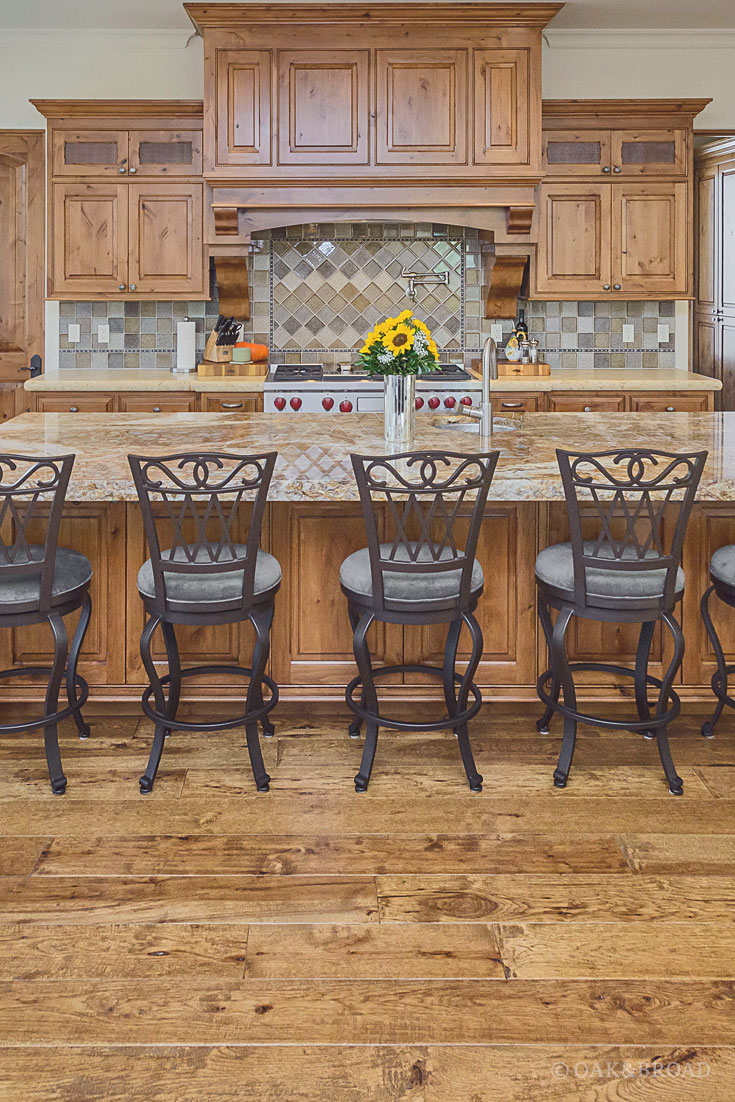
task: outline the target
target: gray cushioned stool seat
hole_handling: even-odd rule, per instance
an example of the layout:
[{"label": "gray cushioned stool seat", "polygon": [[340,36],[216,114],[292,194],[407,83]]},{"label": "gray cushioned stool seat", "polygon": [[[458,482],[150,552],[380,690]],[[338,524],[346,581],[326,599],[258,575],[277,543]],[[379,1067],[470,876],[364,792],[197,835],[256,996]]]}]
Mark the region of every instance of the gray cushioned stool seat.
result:
[{"label": "gray cushioned stool seat", "polygon": [[[461,581],[461,569],[431,574],[413,574],[384,571],[384,596],[390,600],[423,602],[455,599],[459,597]],[[372,581],[369,552],[367,547],[350,554],[342,563],[340,569],[340,582],[344,588],[357,595],[367,598],[372,597]],[[472,568],[471,593],[479,591],[484,583],[483,570],[476,559]],[[419,553],[418,562],[434,562],[429,548],[424,546]],[[396,561],[410,562],[406,547],[399,547],[394,557]],[[390,556],[392,544],[385,543],[381,545],[381,556]],[[449,549],[444,549],[438,558],[447,560],[453,557]]]},{"label": "gray cushioned stool seat", "polygon": [[[184,604],[222,602],[237,604],[242,599],[243,570],[233,570],[201,574],[165,574],[166,597],[168,602]],[[257,555],[254,584],[254,595],[263,594],[280,583],[282,575],[278,560],[268,553],[259,550]],[[155,590],[152,564],[149,558],[140,569],[137,581],[139,592],[144,597],[155,598]],[[199,548],[195,562],[210,564],[212,560],[205,548]],[[184,549],[178,547],[173,556],[173,562],[188,562]],[[234,544],[236,557],[245,557],[247,549],[246,545]],[[171,559],[171,549],[161,552],[162,559]],[[220,561],[227,562],[227,551],[222,553]]]},{"label": "gray cushioned stool seat", "polygon": [[[663,596],[666,570],[631,572],[605,570],[588,567],[586,571],[588,599],[600,598],[627,601],[653,599]],[[548,586],[568,594],[569,601],[574,602],[574,578],[572,546],[569,542],[553,545],[541,551],[536,560],[535,571],[537,579]],[[685,581],[684,571],[678,568],[675,589],[677,596],[683,592]],[[623,560],[634,560],[636,556],[633,547],[627,547],[622,555]],[[591,554],[595,544],[588,540],[585,544],[585,553]],[[656,557],[656,552],[651,552],[648,557]],[[604,556],[613,559],[611,554]]]},{"label": "gray cushioned stool seat", "polygon": [[[75,591],[91,582],[93,571],[89,560],[79,552],[59,547],[56,556],[52,592],[52,605],[60,605],[70,598]],[[5,572],[0,566],[0,605],[28,606],[32,608],[38,605],[41,584],[40,577],[5,576]],[[16,565],[31,561],[40,562],[44,555],[44,547],[36,545],[29,545],[30,556],[20,554],[13,560]]]},{"label": "gray cushioned stool seat", "polygon": [[710,564],[710,574],[717,580],[731,587],[735,587],[735,545],[727,545],[720,548],[713,553]]}]

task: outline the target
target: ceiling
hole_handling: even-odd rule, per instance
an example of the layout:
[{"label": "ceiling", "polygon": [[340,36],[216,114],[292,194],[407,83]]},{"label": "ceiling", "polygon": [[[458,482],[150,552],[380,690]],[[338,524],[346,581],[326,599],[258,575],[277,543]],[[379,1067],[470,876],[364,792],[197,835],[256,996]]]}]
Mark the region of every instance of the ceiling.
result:
[{"label": "ceiling", "polygon": [[[42,28],[169,29],[187,30],[190,24],[179,0],[94,0],[0,0],[0,28]],[[559,29],[586,28],[698,28],[735,28],[735,3],[731,0],[567,0],[566,7],[554,20],[552,26]]]}]

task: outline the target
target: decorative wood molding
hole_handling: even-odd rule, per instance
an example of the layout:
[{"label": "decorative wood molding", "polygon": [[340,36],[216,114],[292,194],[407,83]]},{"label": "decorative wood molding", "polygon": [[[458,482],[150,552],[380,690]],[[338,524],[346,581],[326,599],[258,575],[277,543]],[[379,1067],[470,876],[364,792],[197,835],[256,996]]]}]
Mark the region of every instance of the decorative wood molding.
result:
[{"label": "decorative wood molding", "polygon": [[528,255],[511,255],[495,254],[486,281],[487,291],[485,301],[485,317],[494,319],[501,318],[515,318],[524,275],[529,259]]},{"label": "decorative wood molding", "polygon": [[434,24],[442,25],[458,23],[488,27],[543,27],[564,7],[564,3],[477,3],[358,4],[289,4],[185,3],[184,7],[197,30],[205,27],[227,29],[245,25],[310,23],[314,24],[385,23]]},{"label": "decorative wood molding", "polygon": [[657,116],[680,117],[687,121],[691,120],[712,102],[711,98],[682,99],[662,98],[651,99],[582,99],[542,100],[542,112],[545,126],[548,123],[566,122],[570,117],[584,116],[623,116],[628,115],[638,118],[642,116]]},{"label": "decorative wood molding", "polygon": [[212,209],[216,236],[236,236],[239,231],[239,210],[237,206],[217,206],[213,205]]},{"label": "decorative wood molding", "polygon": [[28,101],[47,119],[84,117],[105,118],[146,118],[177,117],[202,120],[203,116],[203,100],[151,100],[147,99],[99,100],[32,100]]},{"label": "decorative wood molding", "polygon": [[239,320],[248,320],[250,316],[249,281],[248,271],[247,254],[238,256],[217,256],[213,258],[216,274],[217,287],[220,313],[226,316],[233,316]]},{"label": "decorative wood molding", "polygon": [[519,235],[526,235],[530,234],[533,219],[534,207],[525,207],[509,206],[507,210],[506,222],[506,226],[508,234]]}]

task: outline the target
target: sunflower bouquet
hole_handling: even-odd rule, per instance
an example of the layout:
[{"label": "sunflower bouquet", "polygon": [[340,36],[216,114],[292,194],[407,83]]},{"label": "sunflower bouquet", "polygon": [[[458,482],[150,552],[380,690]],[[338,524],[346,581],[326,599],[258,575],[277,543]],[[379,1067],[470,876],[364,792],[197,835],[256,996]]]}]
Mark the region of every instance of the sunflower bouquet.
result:
[{"label": "sunflower bouquet", "polygon": [[439,370],[437,347],[426,324],[413,316],[411,310],[406,310],[397,317],[388,319],[378,324],[368,336],[359,353],[359,363],[369,375],[414,375]]}]

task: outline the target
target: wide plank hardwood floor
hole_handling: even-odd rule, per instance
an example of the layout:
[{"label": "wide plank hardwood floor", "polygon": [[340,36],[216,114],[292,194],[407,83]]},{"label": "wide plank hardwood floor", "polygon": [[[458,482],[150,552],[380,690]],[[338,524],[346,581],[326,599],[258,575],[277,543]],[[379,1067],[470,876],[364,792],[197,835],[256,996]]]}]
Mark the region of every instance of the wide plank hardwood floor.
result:
[{"label": "wide plank hardwood floor", "polygon": [[484,791],[470,794],[452,735],[381,734],[370,791],[358,796],[352,785],[362,743],[348,739],[342,711],[285,706],[276,714],[277,738],[263,744],[272,791],[255,791],[242,732],[174,735],[167,743],[155,791],[142,798],[136,786],[149,752],[150,726],[134,717],[98,717],[85,743],[66,725],[61,739],[68,794],[54,798],[49,789],[40,734],[0,737],[0,1098],[5,1102],[214,1102],[295,1100],[465,1102],[732,1101],[735,1097],[735,721],[725,716],[713,741],[699,738],[700,716],[691,714],[674,725],[671,748],[686,786],[683,798],[669,796],[654,745],[633,734],[582,730],[568,789],[558,792],[551,783],[560,732],[541,738],[534,729],[535,710],[488,704],[472,728]]}]

